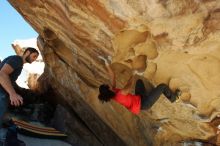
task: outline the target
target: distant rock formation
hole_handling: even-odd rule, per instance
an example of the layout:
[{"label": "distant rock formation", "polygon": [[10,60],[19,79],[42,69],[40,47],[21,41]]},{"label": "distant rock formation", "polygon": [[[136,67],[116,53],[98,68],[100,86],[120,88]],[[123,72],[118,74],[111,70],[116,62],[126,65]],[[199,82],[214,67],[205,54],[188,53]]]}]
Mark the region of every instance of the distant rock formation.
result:
[{"label": "distant rock formation", "polygon": [[[218,143],[217,124],[212,125],[220,111],[220,55],[220,4],[219,0],[142,0],[112,0],[48,1],[50,0],[38,1],[8,0],[11,4],[39,34],[38,41],[38,46],[42,54],[45,65],[45,72],[42,77],[44,82],[50,86],[56,91],[58,96],[67,102],[74,112],[86,126],[90,130],[89,134],[93,134],[102,145],[128,145],[132,146],[153,145],[176,145],[185,141],[197,141],[214,143]],[[99,85],[108,81],[108,77],[103,64],[98,58],[100,55],[105,57],[112,56],[113,67],[117,76],[117,84],[120,88],[125,83],[130,76],[133,69],[137,70],[143,78],[150,80],[155,86],[161,82],[166,83],[174,90],[178,88],[183,91],[181,101],[171,104],[163,95],[158,101],[150,110],[144,111],[138,116],[133,115],[123,107],[114,102],[103,104],[98,101],[97,96],[98,92],[97,88]],[[79,130],[74,132],[80,134]]]}]

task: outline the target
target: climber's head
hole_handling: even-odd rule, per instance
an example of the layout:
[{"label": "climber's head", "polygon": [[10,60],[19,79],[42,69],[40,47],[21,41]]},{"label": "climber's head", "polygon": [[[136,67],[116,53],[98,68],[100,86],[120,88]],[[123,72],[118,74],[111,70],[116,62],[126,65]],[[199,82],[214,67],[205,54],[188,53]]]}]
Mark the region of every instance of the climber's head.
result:
[{"label": "climber's head", "polygon": [[39,51],[38,53],[37,49],[30,47],[26,48],[26,49],[23,54],[24,62],[27,63],[31,63],[35,61],[39,55]]},{"label": "climber's head", "polygon": [[110,89],[109,85],[105,84],[103,84],[99,86],[99,93],[100,93],[98,97],[101,102],[104,103],[102,102],[107,102],[111,100],[109,99],[111,99],[115,96],[115,92]]}]

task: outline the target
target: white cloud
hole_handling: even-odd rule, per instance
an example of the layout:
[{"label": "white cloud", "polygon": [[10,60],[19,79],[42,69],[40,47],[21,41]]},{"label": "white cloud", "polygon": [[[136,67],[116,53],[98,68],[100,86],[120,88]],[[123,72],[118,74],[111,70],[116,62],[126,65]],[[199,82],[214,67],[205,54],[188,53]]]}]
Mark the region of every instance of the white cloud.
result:
[{"label": "white cloud", "polygon": [[27,85],[27,81],[28,75],[27,71],[26,71],[23,69],[21,74],[16,81],[17,84],[21,87],[25,88],[29,88]]},{"label": "white cloud", "polygon": [[27,64],[29,63],[24,64],[23,70],[27,71],[29,73],[33,73],[42,74],[44,70],[45,64],[42,62],[34,62],[30,64]]},{"label": "white cloud", "polygon": [[30,38],[32,39],[20,40],[16,40],[12,43],[14,44],[18,44],[22,47],[33,47],[37,48],[37,39],[35,38]]}]

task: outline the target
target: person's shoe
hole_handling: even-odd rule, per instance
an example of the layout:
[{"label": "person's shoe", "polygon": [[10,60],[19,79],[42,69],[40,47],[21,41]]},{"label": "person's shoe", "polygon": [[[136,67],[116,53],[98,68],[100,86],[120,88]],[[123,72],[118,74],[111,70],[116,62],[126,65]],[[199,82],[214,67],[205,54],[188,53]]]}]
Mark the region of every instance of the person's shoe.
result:
[{"label": "person's shoe", "polygon": [[183,92],[179,89],[176,89],[175,93],[176,97],[175,103],[176,102],[180,101],[180,97],[182,93]]},{"label": "person's shoe", "polygon": [[180,97],[182,92],[178,89],[176,89],[174,93],[174,95],[172,95],[170,99],[169,99],[171,103],[172,103],[179,100],[179,96]]},{"label": "person's shoe", "polygon": [[176,89],[175,94],[178,99],[180,98],[178,97],[180,97],[182,93],[180,89]]},{"label": "person's shoe", "polygon": [[4,144],[1,140],[0,142],[0,146],[4,146]]}]

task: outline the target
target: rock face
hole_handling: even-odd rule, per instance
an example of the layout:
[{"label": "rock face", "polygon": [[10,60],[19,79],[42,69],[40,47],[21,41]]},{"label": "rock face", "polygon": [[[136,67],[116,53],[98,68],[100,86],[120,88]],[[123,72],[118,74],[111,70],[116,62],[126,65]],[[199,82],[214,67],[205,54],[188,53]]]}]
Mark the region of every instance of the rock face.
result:
[{"label": "rock face", "polygon": [[[96,138],[99,143],[103,145],[178,145],[182,142],[190,140],[195,140],[204,141],[212,143],[218,143],[219,139],[216,133],[219,122],[216,118],[220,111],[220,56],[220,0],[122,0],[118,1],[114,0],[53,0],[28,1],[20,0],[9,0],[10,3],[39,34],[38,45],[40,49],[46,65],[42,85],[46,84],[52,86],[59,96],[63,98]],[[119,104],[112,102],[105,104],[100,103],[97,98],[98,90],[97,88],[100,84],[108,82],[108,77],[102,61],[97,58],[101,55],[105,57],[112,56],[113,67],[117,76],[117,85],[120,87],[124,85],[134,69],[142,74],[142,78],[150,80],[155,85],[164,82],[170,86],[173,90],[178,88],[183,91],[180,102],[171,104],[163,95],[150,110],[144,111],[136,117]]]}]

